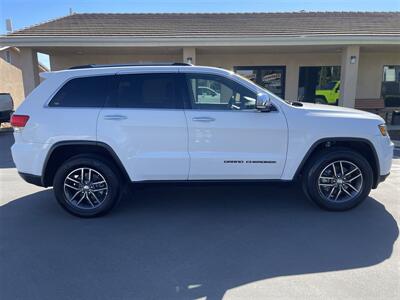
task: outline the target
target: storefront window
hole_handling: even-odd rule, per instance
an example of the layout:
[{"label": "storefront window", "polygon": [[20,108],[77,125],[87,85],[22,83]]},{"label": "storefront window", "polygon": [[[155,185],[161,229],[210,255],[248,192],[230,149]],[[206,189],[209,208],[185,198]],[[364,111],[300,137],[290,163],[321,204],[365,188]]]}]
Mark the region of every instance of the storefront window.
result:
[{"label": "storefront window", "polygon": [[236,73],[255,83],[256,83],[257,75],[257,71],[254,69],[235,69]]},{"label": "storefront window", "polygon": [[285,66],[239,66],[234,68],[235,72],[240,75],[254,82],[260,86],[268,90],[278,96],[284,99],[285,95]]},{"label": "storefront window", "polygon": [[400,65],[395,66],[393,65],[391,66],[384,66],[383,71],[383,79],[382,83],[381,94],[385,104],[385,107],[400,107]]},{"label": "storefront window", "polygon": [[316,67],[300,67],[299,74],[298,99],[300,101],[316,103],[337,105],[340,95],[340,66],[318,66]]}]

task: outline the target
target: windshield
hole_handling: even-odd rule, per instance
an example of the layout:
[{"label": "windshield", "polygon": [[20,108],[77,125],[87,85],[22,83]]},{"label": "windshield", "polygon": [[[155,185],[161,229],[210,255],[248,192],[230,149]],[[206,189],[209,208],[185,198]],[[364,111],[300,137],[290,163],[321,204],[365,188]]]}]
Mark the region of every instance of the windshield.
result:
[{"label": "windshield", "polygon": [[268,90],[264,87],[257,84],[251,80],[237,73],[233,73],[233,75],[239,77],[241,81],[242,80],[243,80],[250,84],[252,86],[256,86],[257,88],[257,90],[261,90],[266,93],[272,96],[277,99],[287,103],[290,104],[291,104],[291,101],[290,101],[283,99],[277,95]]}]

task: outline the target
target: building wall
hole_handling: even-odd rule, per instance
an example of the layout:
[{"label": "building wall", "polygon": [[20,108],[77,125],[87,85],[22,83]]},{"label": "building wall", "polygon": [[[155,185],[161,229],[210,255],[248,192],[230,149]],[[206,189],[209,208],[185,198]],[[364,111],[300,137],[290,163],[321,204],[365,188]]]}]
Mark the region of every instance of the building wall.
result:
[{"label": "building wall", "polygon": [[356,99],[377,99],[381,97],[381,84],[383,77],[383,67],[386,65],[400,65],[400,53],[396,52],[383,52],[381,53],[361,53],[360,55],[358,75],[357,88]]},{"label": "building wall", "polygon": [[14,107],[17,108],[24,98],[24,92],[22,75],[22,71],[17,67],[13,65],[8,63],[0,56],[0,93],[10,93],[14,101]]},{"label": "building wall", "polygon": [[21,68],[21,60],[19,51],[12,47],[5,50],[1,51],[0,52],[0,58],[7,62],[6,60],[7,54],[5,53],[9,52],[10,54],[11,62],[9,63],[19,68]]},{"label": "building wall", "polygon": [[135,63],[158,62],[172,62],[176,61],[178,62],[182,61],[182,54],[170,54],[166,55],[162,54],[154,54],[150,55],[142,54],[134,54],[130,55],[124,54],[119,55],[117,54],[98,54],[90,55],[86,54],[82,55],[60,54],[50,55],[50,60],[51,70],[54,71],[68,68],[72,66],[90,64],[107,64],[130,63]]}]

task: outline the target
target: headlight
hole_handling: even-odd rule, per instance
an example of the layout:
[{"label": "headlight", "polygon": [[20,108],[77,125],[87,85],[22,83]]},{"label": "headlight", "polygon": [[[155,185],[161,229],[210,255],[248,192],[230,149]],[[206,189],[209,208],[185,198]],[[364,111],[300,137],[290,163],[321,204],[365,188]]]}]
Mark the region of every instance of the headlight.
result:
[{"label": "headlight", "polygon": [[382,135],[382,136],[386,136],[388,135],[387,130],[387,128],[385,124],[380,124],[382,125],[378,125],[380,131]]}]

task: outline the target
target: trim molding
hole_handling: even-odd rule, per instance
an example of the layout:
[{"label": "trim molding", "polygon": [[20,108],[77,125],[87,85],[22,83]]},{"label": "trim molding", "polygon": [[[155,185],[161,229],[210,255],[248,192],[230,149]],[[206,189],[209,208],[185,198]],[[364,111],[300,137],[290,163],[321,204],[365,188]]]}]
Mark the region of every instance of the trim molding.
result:
[{"label": "trim molding", "polygon": [[111,156],[124,177],[128,180],[131,180],[125,168],[120,159],[112,148],[112,147],[105,143],[97,141],[95,141],[69,140],[71,141],[61,141],[56,143],[51,147],[46,156],[45,160],[43,164],[41,179],[41,184],[45,187],[51,186],[51,183],[45,182],[46,176],[47,166],[50,158],[55,150],[60,147],[67,146],[84,146],[86,145],[98,147],[105,149]]},{"label": "trim molding", "polygon": [[296,180],[299,176],[303,168],[307,162],[308,158],[310,158],[314,150],[320,145],[327,142],[363,142],[367,144],[371,149],[373,153],[374,158],[376,165],[375,170],[371,164],[371,167],[374,173],[373,189],[377,187],[379,183],[380,171],[380,164],[378,156],[375,148],[373,144],[368,140],[363,138],[341,137],[332,137],[328,138],[324,138],[314,142],[305,155],[297,168],[292,180]]},{"label": "trim molding", "polygon": [[229,36],[191,37],[182,37],[176,36],[164,37],[104,36],[106,37],[86,36],[5,36],[7,35],[0,36],[0,46],[33,47],[102,47],[163,47],[168,46],[172,47],[221,46],[295,46],[320,45],[400,45],[400,35],[336,35],[327,35],[311,36],[307,35],[299,36],[266,36],[253,37]]}]

